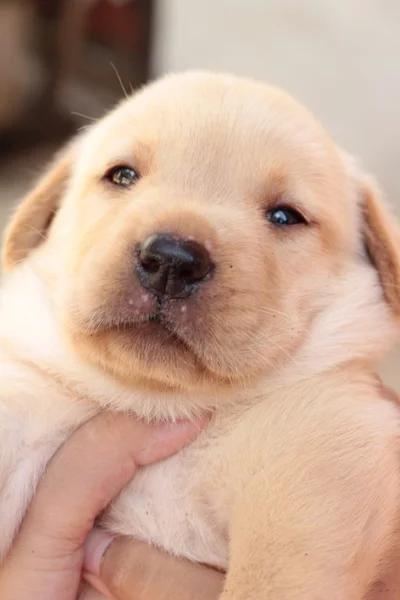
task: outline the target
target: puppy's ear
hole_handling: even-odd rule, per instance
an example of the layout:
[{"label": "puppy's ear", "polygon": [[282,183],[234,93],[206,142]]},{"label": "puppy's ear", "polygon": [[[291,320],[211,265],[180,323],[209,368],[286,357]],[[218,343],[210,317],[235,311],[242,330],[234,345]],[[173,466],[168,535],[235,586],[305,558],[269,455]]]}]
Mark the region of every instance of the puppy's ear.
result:
[{"label": "puppy's ear", "polygon": [[372,179],[362,174],[358,174],[357,183],[360,195],[362,221],[361,228],[364,246],[369,257],[378,272],[384,295],[396,316],[400,318],[400,229],[395,216],[386,205],[381,193]]},{"label": "puppy's ear", "polygon": [[6,271],[22,261],[37,247],[46,239],[47,232],[60,204],[66,185],[71,175],[73,161],[75,154],[75,144],[71,144],[62,150],[36,185],[32,192],[30,192],[18,207],[5,232],[2,256],[3,268]]}]

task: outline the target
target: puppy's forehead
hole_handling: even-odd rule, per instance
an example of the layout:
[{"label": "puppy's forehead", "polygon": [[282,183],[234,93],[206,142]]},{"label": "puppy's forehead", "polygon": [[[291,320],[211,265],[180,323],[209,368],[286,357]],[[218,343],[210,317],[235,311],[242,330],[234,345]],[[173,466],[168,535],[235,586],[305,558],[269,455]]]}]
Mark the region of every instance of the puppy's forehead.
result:
[{"label": "puppy's forehead", "polygon": [[98,134],[109,142],[109,136],[116,136],[121,146],[137,138],[158,144],[161,150],[164,143],[177,150],[186,142],[186,150],[195,145],[205,145],[209,151],[232,141],[247,143],[248,150],[266,148],[274,141],[291,141],[293,145],[311,143],[314,149],[323,151],[328,141],[327,136],[319,125],[304,108],[280,90],[258,83],[227,76],[185,74],[177,76],[169,76],[147,87],[124,102],[100,124]]},{"label": "puppy's forehead", "polygon": [[295,182],[310,180],[310,184],[321,182],[332,187],[343,174],[343,166],[336,148],[324,130],[308,111],[281,90],[259,83],[230,76],[201,73],[188,73],[165,77],[125,101],[95,128],[90,136],[90,148],[97,147],[96,158],[111,164],[120,161],[140,161],[144,153],[153,170],[175,179],[186,178],[194,171],[208,180],[218,177],[220,182],[227,178],[245,187],[261,185],[272,175],[284,176]]}]

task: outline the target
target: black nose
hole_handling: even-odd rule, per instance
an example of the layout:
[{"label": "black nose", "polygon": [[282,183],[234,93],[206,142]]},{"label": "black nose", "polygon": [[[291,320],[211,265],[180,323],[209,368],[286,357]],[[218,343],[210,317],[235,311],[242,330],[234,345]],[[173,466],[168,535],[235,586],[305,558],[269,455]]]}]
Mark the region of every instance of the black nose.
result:
[{"label": "black nose", "polygon": [[142,243],[139,249],[139,260],[138,271],[141,284],[147,289],[159,296],[164,295],[177,298],[187,297],[193,293],[200,283],[211,270],[212,265],[208,251],[204,246],[194,241],[177,239],[167,234],[152,234]]}]

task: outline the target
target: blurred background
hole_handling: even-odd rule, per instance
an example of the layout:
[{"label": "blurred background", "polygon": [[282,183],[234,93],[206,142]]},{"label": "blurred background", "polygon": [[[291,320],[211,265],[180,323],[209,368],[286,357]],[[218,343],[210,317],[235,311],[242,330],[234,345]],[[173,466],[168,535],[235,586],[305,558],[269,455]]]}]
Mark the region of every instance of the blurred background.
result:
[{"label": "blurred background", "polygon": [[[344,147],[362,160],[366,168],[375,173],[400,217],[400,2],[396,0],[185,0],[0,0],[0,224],[2,228],[15,203],[31,184],[56,148],[75,132],[106,112],[124,93],[165,72],[194,68],[210,68],[258,78],[284,87],[310,108]],[[383,367],[385,380],[400,391],[400,351],[396,351]]]}]

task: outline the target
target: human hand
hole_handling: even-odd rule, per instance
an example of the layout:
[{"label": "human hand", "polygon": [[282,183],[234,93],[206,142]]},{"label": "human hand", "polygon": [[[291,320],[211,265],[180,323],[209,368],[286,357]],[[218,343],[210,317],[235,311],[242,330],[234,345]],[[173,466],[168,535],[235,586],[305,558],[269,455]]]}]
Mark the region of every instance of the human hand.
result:
[{"label": "human hand", "polygon": [[84,554],[84,545],[96,517],[131,479],[139,467],[160,460],[177,451],[197,435],[205,423],[204,419],[193,424],[182,422],[176,425],[161,425],[150,427],[143,422],[125,415],[101,414],[78,429],[52,459],[40,484],[11,550],[0,568],[0,597],[9,600],[76,600],[80,584]]}]

